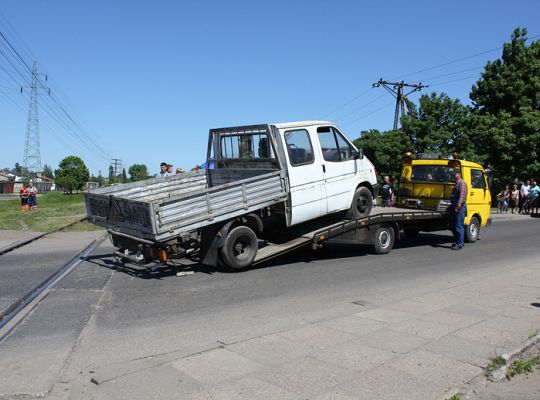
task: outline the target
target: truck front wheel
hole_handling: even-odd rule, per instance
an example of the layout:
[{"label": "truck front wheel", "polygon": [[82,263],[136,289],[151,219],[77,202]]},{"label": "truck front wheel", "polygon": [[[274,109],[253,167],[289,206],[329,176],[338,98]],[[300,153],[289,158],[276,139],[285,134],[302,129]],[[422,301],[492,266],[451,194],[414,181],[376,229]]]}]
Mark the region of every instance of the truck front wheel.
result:
[{"label": "truck front wheel", "polygon": [[373,197],[370,191],[367,187],[360,187],[356,189],[349,214],[349,218],[363,218],[368,217],[370,213],[372,208],[372,201]]},{"label": "truck front wheel", "polygon": [[465,241],[468,243],[474,243],[478,238],[480,230],[480,223],[477,217],[473,216],[470,220],[470,222],[465,228]]},{"label": "truck front wheel", "polygon": [[225,265],[232,270],[237,271],[248,269],[254,261],[258,248],[258,241],[255,232],[247,226],[237,226],[230,231],[225,239],[223,246],[219,249],[221,258]]}]

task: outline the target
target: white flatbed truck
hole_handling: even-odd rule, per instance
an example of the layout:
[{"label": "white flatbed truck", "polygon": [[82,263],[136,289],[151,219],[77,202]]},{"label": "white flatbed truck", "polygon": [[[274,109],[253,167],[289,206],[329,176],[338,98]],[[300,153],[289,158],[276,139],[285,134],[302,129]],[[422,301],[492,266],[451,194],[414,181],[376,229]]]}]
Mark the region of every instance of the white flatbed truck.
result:
[{"label": "white flatbed truck", "polygon": [[107,228],[116,247],[115,255],[119,260],[145,264],[156,261],[165,264],[170,260],[186,257],[195,258],[203,264],[235,271],[248,269],[255,264],[308,244],[316,248],[325,242],[336,241],[372,245],[377,253],[386,253],[390,251],[402,228],[412,221],[432,219],[446,220],[445,212],[389,208],[376,208],[372,213],[372,200],[377,192],[376,172],[372,164],[333,123],[324,121],[306,121],[280,124],[268,124],[212,129],[209,134],[206,169],[205,173],[189,173],[98,189],[85,194],[85,204],[89,221]]}]

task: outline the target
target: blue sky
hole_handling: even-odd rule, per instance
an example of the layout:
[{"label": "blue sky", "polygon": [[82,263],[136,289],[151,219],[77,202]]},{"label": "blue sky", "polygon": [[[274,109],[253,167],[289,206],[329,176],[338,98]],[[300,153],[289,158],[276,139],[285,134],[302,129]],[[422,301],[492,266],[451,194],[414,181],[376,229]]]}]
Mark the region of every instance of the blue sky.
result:
[{"label": "blue sky", "polygon": [[[502,46],[516,26],[528,27],[529,36],[540,35],[540,4],[536,1],[414,1],[245,1],[76,1],[2,0],[0,11],[10,25],[0,18],[0,31],[5,32],[30,64],[36,58],[41,71],[48,74],[48,85],[70,114],[106,153],[82,145],[40,107],[42,162],[56,167],[63,157],[72,154],[81,156],[95,175],[100,169],[106,176],[110,157],[121,158],[125,166],[144,162],[154,174],[163,160],[185,169],[204,162],[208,128],[257,123],[315,119],[333,120],[354,140],[363,129],[390,129],[393,121],[393,98],[382,89],[369,89],[380,77],[434,85],[423,92],[442,91],[467,103],[470,89],[486,62],[500,56],[500,50],[412,75],[407,74]],[[28,98],[7,75],[0,73],[0,167],[12,167],[16,161],[22,162]],[[0,54],[0,66],[9,67]]]}]

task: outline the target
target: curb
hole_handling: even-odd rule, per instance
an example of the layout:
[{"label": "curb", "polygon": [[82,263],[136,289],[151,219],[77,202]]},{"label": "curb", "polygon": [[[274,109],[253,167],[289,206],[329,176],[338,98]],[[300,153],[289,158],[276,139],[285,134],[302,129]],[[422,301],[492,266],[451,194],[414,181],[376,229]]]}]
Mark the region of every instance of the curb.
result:
[{"label": "curb", "polygon": [[507,353],[502,354],[501,357],[505,360],[505,364],[491,374],[490,379],[491,381],[496,382],[501,380],[505,378],[509,367],[513,364],[514,361],[524,358],[530,351],[540,344],[540,333],[527,340],[524,345],[519,348]]},{"label": "curb", "polygon": [[506,379],[506,375],[508,368],[512,365],[514,361],[527,357],[529,352],[531,352],[538,347],[540,350],[540,333],[527,340],[521,347],[500,355],[505,360],[505,364],[490,374],[490,376],[486,377],[485,372],[476,376],[475,376],[459,388],[451,388],[442,396],[436,400],[449,400],[455,395],[464,395],[466,399],[469,392],[470,395],[468,386],[487,381],[496,382]]},{"label": "curb", "polygon": [[42,238],[50,234],[55,233],[62,230],[70,227],[78,223],[85,221],[88,217],[84,217],[65,225],[50,231],[43,233],[39,234],[34,237],[23,241],[17,242],[15,244],[9,245],[0,249],[0,256],[16,249],[24,246],[32,242]]}]

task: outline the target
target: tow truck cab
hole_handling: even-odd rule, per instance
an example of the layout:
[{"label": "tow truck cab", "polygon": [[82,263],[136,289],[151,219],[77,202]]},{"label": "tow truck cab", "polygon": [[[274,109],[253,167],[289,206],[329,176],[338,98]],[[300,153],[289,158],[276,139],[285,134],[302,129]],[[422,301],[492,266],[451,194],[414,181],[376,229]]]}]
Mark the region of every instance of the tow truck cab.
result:
[{"label": "tow truck cab", "polygon": [[473,162],[458,159],[456,152],[451,160],[435,154],[418,154],[414,156],[410,153],[406,153],[403,163],[399,186],[397,193],[396,205],[400,207],[408,207],[441,211],[447,211],[450,204],[450,197],[454,184],[453,174],[459,170],[469,190],[466,202],[467,206],[467,214],[465,218],[466,232],[474,242],[478,234],[479,228],[490,224],[491,195],[483,166]]}]

